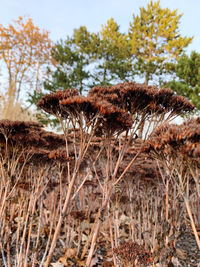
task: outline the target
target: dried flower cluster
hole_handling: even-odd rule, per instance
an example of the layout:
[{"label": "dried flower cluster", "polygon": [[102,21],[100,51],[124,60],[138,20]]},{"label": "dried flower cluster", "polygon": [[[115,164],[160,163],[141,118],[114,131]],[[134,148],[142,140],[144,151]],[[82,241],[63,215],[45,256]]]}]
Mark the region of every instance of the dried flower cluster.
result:
[{"label": "dried flower cluster", "polygon": [[55,93],[48,94],[41,98],[38,104],[38,106],[48,113],[55,115],[57,114],[61,114],[65,115],[66,116],[68,114],[63,114],[64,113],[60,108],[59,101],[66,98],[76,96],[78,95],[78,90],[76,89],[66,89],[62,91],[60,91],[60,90]]},{"label": "dried flower cluster", "polygon": [[132,120],[130,116],[122,109],[119,108],[104,100],[98,102],[93,99],[94,98],[80,96],[76,96],[72,98],[63,99],[60,103],[61,109],[65,112],[69,114],[73,114],[73,116],[78,117],[82,112],[87,122],[89,122],[96,117],[98,117],[97,123],[100,128],[105,129],[113,129],[114,131],[118,129],[122,129],[125,130],[131,128],[132,124]]},{"label": "dried flower cluster", "polygon": [[152,112],[157,113],[163,113],[172,112],[178,114],[190,112],[194,109],[194,106],[183,97],[174,95],[173,91],[169,89],[164,89],[159,90],[156,86],[149,86],[132,82],[118,84],[110,87],[96,87],[92,88],[89,92],[89,96],[94,97],[98,101],[104,99],[111,103],[120,107],[133,114],[136,112],[144,112],[152,114]]},{"label": "dried flower cluster", "polygon": [[134,264],[131,266],[139,266],[135,264],[144,264],[147,266],[151,261],[152,263],[153,258],[152,254],[148,251],[145,250],[144,246],[138,245],[137,243],[133,242],[125,242],[118,247],[114,249],[114,251],[117,256],[123,262],[130,263]]},{"label": "dried flower cluster", "polygon": [[24,150],[24,153],[32,156],[32,160],[34,159],[47,161],[51,159],[56,160],[69,160],[66,154],[66,150],[63,148],[65,144],[65,140],[63,135],[59,135],[51,132],[48,132],[43,129],[41,124],[33,122],[14,121],[4,120],[0,120],[0,133],[1,153],[4,154],[6,149],[10,149],[12,150],[15,146],[20,151]]},{"label": "dried flower cluster", "polygon": [[38,106],[45,110],[47,112],[51,114],[58,114],[62,117],[67,118],[70,116],[71,119],[76,118],[79,122],[80,118],[80,114],[84,115],[84,119],[88,122],[91,122],[94,118],[98,117],[97,124],[100,130],[104,130],[111,131],[109,130],[116,131],[120,129],[126,130],[130,128],[132,124],[132,120],[129,114],[124,110],[110,103],[105,100],[97,101],[93,98],[89,97],[79,96],[76,90],[74,94],[71,94],[71,89],[67,89],[62,92],[58,90],[55,94],[46,95],[39,101]]},{"label": "dried flower cluster", "polygon": [[77,210],[79,211],[72,211],[70,212],[70,216],[72,216],[75,220],[79,220],[82,221],[86,219],[87,219],[87,215],[85,211]]},{"label": "dried flower cluster", "polygon": [[172,116],[192,111],[194,107],[184,98],[180,96],[176,96],[170,89],[163,89],[159,90],[156,86],[148,86],[130,82],[128,83],[122,83],[115,86],[105,87],[95,87],[90,90],[88,96],[86,97],[78,95],[78,90],[68,89],[47,95],[46,95],[39,101],[38,106],[47,112],[61,117],[66,119],[67,118],[75,119],[80,125],[81,114],[83,115],[86,122],[94,122],[94,118],[99,118],[96,122],[97,131],[101,136],[106,130],[109,132],[121,131],[130,129],[133,124],[132,116],[130,115],[136,114],[138,115],[145,114],[146,117],[154,114],[154,116],[163,115],[168,113]]},{"label": "dried flower cluster", "polygon": [[162,151],[167,154],[173,156],[174,153],[180,153],[183,155],[188,156],[192,158],[196,157],[200,157],[200,117],[195,119],[191,119],[185,122],[181,125],[177,125],[171,124],[166,123],[157,128],[152,134],[150,138],[146,143],[144,149],[147,151],[153,150],[158,152]]}]

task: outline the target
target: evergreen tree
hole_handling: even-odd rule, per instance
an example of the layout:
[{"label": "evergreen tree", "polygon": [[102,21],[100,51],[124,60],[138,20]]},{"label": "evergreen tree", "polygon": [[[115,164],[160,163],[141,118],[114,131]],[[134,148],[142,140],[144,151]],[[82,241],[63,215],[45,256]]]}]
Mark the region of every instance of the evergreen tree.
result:
[{"label": "evergreen tree", "polygon": [[154,2],[151,0],[146,9],[145,7],[140,8],[140,14],[133,17],[133,21],[130,25],[129,32],[129,36],[133,54],[136,58],[134,66],[140,76],[140,77],[144,77],[146,85],[147,84],[156,77],[158,78],[160,83],[163,74],[165,75],[173,70],[173,65],[176,61],[181,55],[186,47],[192,42],[192,38],[184,37],[181,36],[178,25],[179,25],[181,16],[177,14],[177,10],[172,11],[167,8],[161,8],[160,1]]},{"label": "evergreen tree", "polygon": [[[152,81],[160,86],[165,84],[166,77],[169,81],[169,74],[174,74],[176,70],[176,63],[192,40],[191,37],[182,37],[179,30],[180,19],[182,15],[178,15],[176,10],[172,11],[167,8],[161,8],[160,1],[154,2],[151,0],[147,7],[140,8],[140,14],[132,16],[134,17],[127,34],[120,32],[120,28],[113,18],[109,19],[102,27],[100,32],[94,33],[90,33],[84,25],[78,29],[74,29],[73,35],[65,40],[57,42],[52,50],[53,65],[48,67],[47,78],[44,83],[44,89],[54,92],[59,89],[70,88],[77,88],[81,95],[91,87],[95,85],[111,85],[111,84],[130,80],[134,80],[136,73],[147,84]],[[196,104],[199,87],[194,87],[186,82],[180,81],[184,95],[191,99]],[[31,97],[31,103],[37,103],[38,98],[43,95],[36,92]],[[175,91],[179,90],[177,80],[176,82],[176,89],[173,80],[169,86]],[[186,93],[186,86],[190,90],[189,97]]]},{"label": "evergreen tree", "polygon": [[128,41],[128,36],[124,34],[120,33],[118,24],[111,18],[106,25],[102,26],[102,29],[100,33],[90,33],[85,26],[82,26],[78,29],[74,29],[72,37],[68,37],[65,41],[62,40],[56,43],[55,47],[52,50],[52,55],[54,66],[48,68],[48,78],[44,83],[44,87],[46,90],[54,92],[59,89],[69,88],[77,88],[81,94],[89,88],[95,85],[107,85],[121,81],[127,80],[132,75],[131,52],[130,44]]},{"label": "evergreen tree", "polygon": [[[88,87],[88,80],[90,80],[91,75],[89,70],[89,66],[91,59],[91,52],[90,45],[92,37],[85,27],[81,27],[78,29],[74,29],[73,37],[67,37],[66,41],[61,40],[56,43],[52,50],[52,65],[47,67],[47,77],[44,82],[44,87],[45,91],[40,92],[36,91],[32,94],[29,95],[29,102],[36,105],[41,97],[47,92],[56,92],[57,90],[61,90],[69,88],[74,88],[78,89],[81,95]],[[37,115],[39,121],[44,124],[50,124],[55,127],[58,123],[57,119],[51,118],[47,114],[42,111]]]},{"label": "evergreen tree", "polygon": [[59,89],[70,88],[77,88],[81,94],[82,94],[86,87],[90,74],[87,68],[90,62],[90,50],[91,36],[89,32],[87,31],[86,27],[80,27],[79,29],[75,29],[72,38],[68,37],[65,41],[61,40],[55,46],[52,51],[52,55],[54,62],[54,68],[48,68],[48,74],[51,74],[50,78],[44,82],[44,88],[51,91],[55,91]]},{"label": "evergreen tree", "polygon": [[175,68],[177,79],[175,79],[165,84],[166,87],[169,87],[178,94],[182,95],[191,100],[191,102],[195,105],[198,110],[200,110],[200,54],[194,51],[193,51],[189,57],[185,54],[181,56]]},{"label": "evergreen tree", "polygon": [[112,17],[105,25],[103,25],[101,30],[96,39],[96,43],[97,47],[94,51],[93,56],[94,54],[95,63],[94,76],[93,74],[95,84],[105,85],[109,85],[109,84],[127,80],[132,74],[131,51],[131,47],[128,41],[128,37],[126,34],[122,34],[119,30],[120,28],[119,26]]}]

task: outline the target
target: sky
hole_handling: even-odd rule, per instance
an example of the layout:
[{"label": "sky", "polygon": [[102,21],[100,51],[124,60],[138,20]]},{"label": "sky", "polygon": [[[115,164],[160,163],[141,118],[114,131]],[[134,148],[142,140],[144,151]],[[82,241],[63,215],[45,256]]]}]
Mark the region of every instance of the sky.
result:
[{"label": "sky", "polygon": [[[139,14],[139,7],[146,7],[149,0],[0,0],[0,24],[5,26],[7,25],[20,16],[27,16],[32,18],[35,25],[50,32],[50,38],[54,41],[64,39],[68,36],[72,35],[74,28],[78,28],[81,26],[86,26],[89,31],[94,32],[100,31],[103,24],[106,24],[107,20],[113,17],[116,22],[120,25],[121,32],[127,32],[131,21],[132,21],[133,14]],[[189,37],[193,36],[194,38],[187,50],[189,54],[193,49],[200,53],[200,33],[199,28],[200,4],[200,0],[160,0],[161,7],[164,8],[168,7],[171,10],[177,9],[179,14],[183,13],[180,23],[180,31],[181,35]]]}]

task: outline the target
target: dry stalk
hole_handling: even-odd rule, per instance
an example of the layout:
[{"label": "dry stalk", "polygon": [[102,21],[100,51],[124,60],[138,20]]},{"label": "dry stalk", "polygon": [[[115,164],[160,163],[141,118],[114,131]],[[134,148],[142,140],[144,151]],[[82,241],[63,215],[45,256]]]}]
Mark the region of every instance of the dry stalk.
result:
[{"label": "dry stalk", "polygon": [[110,215],[109,217],[109,223],[110,235],[111,245],[113,257],[114,266],[116,267],[117,265],[116,258],[114,252],[114,246],[115,248],[114,244],[113,231],[112,227],[113,223],[112,217]]},{"label": "dry stalk", "polygon": [[[48,267],[50,263],[54,250],[61,227],[63,220],[69,207],[69,203],[73,200],[75,199],[75,197],[82,187],[84,183],[81,183],[78,189],[72,197],[71,199],[71,196],[74,189],[74,185],[77,180],[77,177],[80,170],[80,166],[88,150],[94,134],[95,128],[89,133],[87,132],[83,134],[83,130],[81,128],[80,131],[81,139],[82,141],[79,146],[79,151],[78,156],[75,161],[75,164],[73,172],[71,178],[68,178],[69,183],[66,196],[58,220],[53,237],[49,251],[45,264],[45,267]],[[67,134],[64,127],[63,128],[65,134],[66,144],[66,148],[67,146],[68,148]],[[83,180],[87,179],[90,173],[90,170],[86,175],[86,176]],[[68,175],[70,172],[70,166],[68,163]],[[69,153],[69,149],[67,148],[67,153]],[[89,140],[87,137],[88,133],[89,135]],[[82,123],[79,124],[82,125]]]}]

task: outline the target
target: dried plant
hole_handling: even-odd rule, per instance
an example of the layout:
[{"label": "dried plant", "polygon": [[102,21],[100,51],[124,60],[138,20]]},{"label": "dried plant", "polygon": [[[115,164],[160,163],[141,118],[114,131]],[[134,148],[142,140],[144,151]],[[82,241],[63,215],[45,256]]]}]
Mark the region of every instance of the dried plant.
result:
[{"label": "dried plant", "polygon": [[[167,173],[173,180],[177,184],[179,191],[182,196],[184,200],[190,221],[192,229],[194,233],[199,249],[200,249],[200,241],[197,232],[196,228],[199,224],[199,221],[195,227],[194,215],[196,213],[192,214],[191,206],[190,201],[192,194],[195,194],[198,202],[200,197],[199,183],[200,163],[200,118],[192,119],[185,122],[181,125],[172,125],[166,124],[162,125],[152,133],[152,135],[145,145],[144,150],[147,151],[151,151],[153,156],[162,162]],[[192,189],[192,183],[195,183],[196,187],[195,193]]]},{"label": "dried plant", "polygon": [[151,253],[147,251],[146,251],[144,247],[134,242],[125,242],[118,247],[114,249],[114,251],[119,259],[123,265],[124,263],[126,267],[127,265],[126,264],[130,264],[130,266],[138,266],[141,264],[145,264],[143,265],[147,266],[153,261],[153,257]]},{"label": "dried plant", "polygon": [[156,86],[148,86],[144,84],[139,84],[132,82],[128,82],[126,83],[122,83],[114,86],[108,87],[96,87],[92,88],[89,92],[89,96],[94,98],[96,101],[105,100],[123,109],[133,116],[134,123],[137,124],[138,129],[140,129],[139,133],[141,138],[147,136],[152,129],[158,126],[161,122],[168,121],[173,119],[177,116],[189,113],[194,109],[193,105],[183,97],[174,95],[173,91],[169,89],[164,88],[159,90]]},{"label": "dried plant", "polygon": [[[0,137],[1,151],[0,168],[3,178],[0,183],[0,210],[2,229],[0,240],[1,257],[5,266],[12,266],[14,258],[17,266],[27,266],[32,260],[32,266],[49,266],[51,262],[57,260],[64,265],[75,266],[90,266],[97,263],[103,266],[116,266],[116,257],[113,253],[115,247],[119,247],[122,242],[128,242],[130,249],[136,249],[132,256],[132,261],[143,261],[140,257],[142,247],[149,252],[149,259],[152,252],[155,262],[169,263],[170,251],[172,243],[172,237],[180,227],[181,221],[187,217],[180,203],[179,185],[172,186],[172,182],[165,174],[166,166],[161,164],[159,160],[165,162],[159,153],[159,159],[155,159],[154,153],[150,154],[142,150],[144,140],[148,137],[152,130],[164,121],[168,121],[180,114],[188,113],[194,107],[183,98],[175,96],[170,89],[159,89],[155,87],[131,83],[125,83],[109,87],[96,87],[90,90],[88,96],[79,96],[77,90],[68,89],[47,95],[40,100],[38,105],[59,120],[63,131],[62,135],[45,131],[40,124],[17,121],[13,122],[6,120],[0,122]],[[190,134],[190,139],[194,141],[192,159],[198,155],[198,143],[195,135]],[[193,160],[191,165],[190,180],[197,175],[197,161]],[[188,140],[182,147],[186,154],[191,144]],[[8,243],[9,231],[17,237]],[[109,261],[104,261],[105,249],[110,254],[106,256]],[[17,253],[14,257],[11,252],[14,245]],[[193,194],[192,209],[196,204],[196,199]],[[148,142],[147,151],[154,151]],[[11,200],[10,196],[17,199],[19,205]],[[61,246],[65,249],[63,254],[58,250]],[[31,253],[34,244],[37,249]],[[165,139],[157,142],[159,146]],[[4,231],[9,224],[10,230]],[[190,172],[184,169],[184,174]],[[40,234],[43,239],[41,243]]]},{"label": "dried plant", "polygon": [[[66,155],[66,151],[59,149],[52,150],[52,148],[58,148],[63,142],[63,137],[43,130],[41,124],[16,121],[2,120],[0,123],[0,153],[1,151],[0,164],[1,175],[0,188],[1,193],[0,201],[1,205],[0,216],[1,232],[0,236],[1,252],[3,256],[5,266],[22,266],[28,266],[28,262],[32,261],[34,267],[38,257],[41,257],[40,249],[45,248],[46,244],[41,244],[40,235],[46,227],[43,221],[42,214],[47,191],[51,191],[53,184],[55,187],[55,181],[59,184],[58,177],[55,179],[56,173],[59,173],[60,163],[62,162],[62,170],[70,159]],[[55,213],[52,217],[52,222],[57,223],[57,216]],[[31,254],[31,249],[35,246],[35,251]],[[15,249],[14,256],[10,253]],[[47,242],[47,250],[50,243]],[[40,149],[41,145],[45,149]],[[36,206],[40,207],[39,211]]]},{"label": "dried plant", "polygon": [[[69,126],[74,129],[74,140],[75,166],[72,174],[70,164],[68,164],[68,180],[70,184],[68,191],[69,193],[63,208],[63,213],[66,213],[70,201],[70,197],[76,183],[81,164],[83,164],[85,156],[87,159],[94,136],[101,136],[103,141],[101,147],[96,146],[96,151],[95,155],[89,154],[93,162],[92,166],[79,186],[77,192],[81,191],[81,189],[89,174],[93,172],[97,174],[96,162],[101,162],[101,166],[105,161],[102,174],[103,181],[98,180],[102,191],[102,201],[96,221],[86,266],[90,266],[91,261],[99,231],[105,216],[107,208],[109,204],[112,193],[113,187],[119,183],[128,171],[135,159],[140,154],[140,149],[136,154],[124,168],[123,172],[119,176],[119,169],[129,146],[132,144],[133,140],[138,133],[140,137],[146,138],[150,130],[158,125],[161,121],[171,119],[178,115],[191,111],[194,107],[183,98],[175,96],[169,89],[164,89],[158,90],[157,87],[141,85],[133,83],[126,83],[106,88],[100,87],[91,89],[87,97],[79,96],[76,91],[69,89],[45,96],[39,101],[39,106],[49,113],[55,115],[59,120],[63,129],[66,142],[66,148],[67,156],[69,156],[68,140],[69,138]],[[61,217],[54,237],[46,265],[47,266],[50,260],[57,237],[61,226],[62,219]],[[77,127],[79,131],[79,138],[77,139]],[[114,149],[112,143],[119,148]],[[124,137],[120,138],[122,133],[124,133]],[[102,160],[106,157],[106,161]],[[71,199],[75,199],[72,195]]]}]

